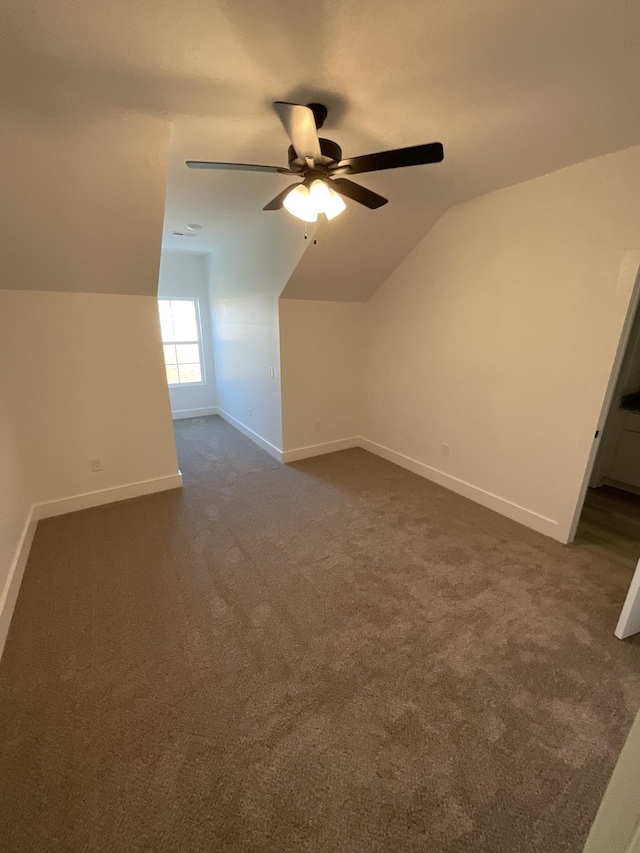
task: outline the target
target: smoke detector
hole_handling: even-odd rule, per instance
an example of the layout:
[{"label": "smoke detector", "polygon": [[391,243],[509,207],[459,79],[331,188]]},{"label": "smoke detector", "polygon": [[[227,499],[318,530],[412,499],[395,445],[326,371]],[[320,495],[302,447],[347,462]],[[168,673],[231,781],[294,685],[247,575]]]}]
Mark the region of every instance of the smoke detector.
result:
[{"label": "smoke detector", "polygon": [[195,237],[202,228],[202,225],[195,223],[185,224],[184,230],[173,230],[172,233],[174,236],[187,237]]}]

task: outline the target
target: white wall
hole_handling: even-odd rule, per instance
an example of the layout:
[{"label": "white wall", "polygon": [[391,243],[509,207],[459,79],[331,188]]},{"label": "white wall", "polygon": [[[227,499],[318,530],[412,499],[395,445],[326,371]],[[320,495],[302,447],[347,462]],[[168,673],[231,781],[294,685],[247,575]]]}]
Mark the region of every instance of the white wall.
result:
[{"label": "white wall", "polygon": [[158,291],[158,298],[194,298],[198,300],[200,311],[204,380],[203,384],[197,385],[173,386],[169,388],[172,413],[175,418],[213,414],[216,404],[215,371],[208,286],[208,260],[206,255],[174,252],[163,252],[161,258]]},{"label": "white wall", "polygon": [[[32,507],[47,515],[176,486],[178,469],[162,355],[156,297],[0,290],[1,393],[0,428],[0,649],[1,653],[34,527],[30,522]],[[89,460],[97,456],[102,459],[103,471],[92,473]],[[105,495],[86,496],[106,489]]]},{"label": "white wall", "polygon": [[271,452],[279,452],[282,447],[278,298],[292,271],[306,247],[299,221],[283,214],[268,214],[258,211],[254,221],[248,221],[246,233],[220,234],[218,249],[210,257],[210,292],[218,405],[221,413]]},{"label": "white wall", "polygon": [[[14,415],[15,407],[14,392],[15,384],[12,380],[13,365],[6,358],[0,358],[0,655],[3,648],[17,592],[10,582],[16,569],[16,557],[20,550],[21,540],[26,531],[32,501],[30,480],[23,456],[19,432],[19,425]],[[2,325],[2,317],[0,313],[0,328]]]},{"label": "white wall", "polygon": [[[36,503],[175,474],[177,465],[160,339],[157,303],[154,297],[14,291],[0,291],[0,329],[4,356],[11,362],[14,387],[14,409],[23,446],[27,449],[32,482],[31,497]],[[92,474],[88,459],[100,456],[105,470]]]},{"label": "white wall", "polygon": [[[452,488],[561,540],[567,539],[633,283],[633,275],[619,276],[626,253],[640,247],[640,147],[587,162],[483,197],[450,209],[367,304],[366,414],[365,437],[410,459],[403,462]],[[441,443],[450,444],[450,456],[441,455]]]},{"label": "white wall", "polygon": [[358,436],[362,427],[362,364],[364,333],[365,305],[358,303],[281,299],[279,303],[282,388],[283,448],[285,452],[301,448],[342,441]]},{"label": "white wall", "polygon": [[[0,179],[5,203],[1,205],[0,288],[0,466],[0,653],[33,532],[32,507],[46,515],[179,484],[167,386],[163,365],[156,295],[161,242],[168,125],[161,120],[130,114],[104,114],[78,107],[78,112],[50,115],[4,115]],[[104,471],[93,474],[88,463],[91,457],[102,457]]]},{"label": "white wall", "polygon": [[0,574],[0,595],[8,568],[12,560],[31,505],[31,492],[16,430],[7,407],[7,397],[6,390],[2,388],[0,412],[0,469],[2,473],[0,480],[0,565],[4,570],[4,574]]}]

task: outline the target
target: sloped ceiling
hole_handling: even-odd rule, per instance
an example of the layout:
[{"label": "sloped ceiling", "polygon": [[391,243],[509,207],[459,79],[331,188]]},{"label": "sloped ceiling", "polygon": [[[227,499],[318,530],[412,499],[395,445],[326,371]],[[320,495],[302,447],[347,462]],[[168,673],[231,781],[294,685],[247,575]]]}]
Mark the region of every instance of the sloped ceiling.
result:
[{"label": "sloped ceiling", "polygon": [[[365,301],[451,204],[602,154],[640,143],[640,52],[637,48],[640,14],[638,0],[565,0],[484,0],[407,0],[391,7],[381,0],[232,0],[108,0],[5,0],[0,16],[3,32],[2,97],[16,109],[46,114],[73,107],[82,100],[168,116],[174,119],[172,154],[167,181],[165,248],[222,252],[230,234],[245,233],[246,251],[275,252],[299,253],[303,227],[272,225],[268,217],[287,217],[288,213],[260,213],[260,208],[286,185],[287,176],[191,172],[182,165],[186,157],[285,164],[287,140],[269,104],[275,99],[325,102],[331,112],[322,134],[339,141],[346,156],[439,139],[445,146],[444,164],[361,176],[361,183],[389,197],[389,205],[373,213],[350,204],[347,212],[318,232],[316,245],[308,245],[286,288],[286,296]],[[188,222],[202,223],[202,235],[194,239],[171,236]],[[264,228],[274,233],[265,250]]]}]

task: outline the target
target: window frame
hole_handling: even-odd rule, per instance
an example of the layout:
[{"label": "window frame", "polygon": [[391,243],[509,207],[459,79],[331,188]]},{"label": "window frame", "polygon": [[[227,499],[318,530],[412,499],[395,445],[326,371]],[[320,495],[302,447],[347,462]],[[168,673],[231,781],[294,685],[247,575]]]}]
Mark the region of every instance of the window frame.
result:
[{"label": "window frame", "polygon": [[[169,389],[184,387],[196,387],[206,384],[206,375],[202,342],[202,328],[199,297],[195,296],[157,296],[158,303],[163,302],[193,302],[195,306],[196,325],[198,337],[198,341],[164,341],[162,334],[162,326],[160,322],[160,307],[158,304],[158,313],[161,336],[161,343],[163,347],[163,364],[165,368],[165,376]],[[169,382],[166,372],[166,362],[164,359],[164,345],[192,345],[197,343],[198,348],[201,376],[201,380],[193,382]]]}]

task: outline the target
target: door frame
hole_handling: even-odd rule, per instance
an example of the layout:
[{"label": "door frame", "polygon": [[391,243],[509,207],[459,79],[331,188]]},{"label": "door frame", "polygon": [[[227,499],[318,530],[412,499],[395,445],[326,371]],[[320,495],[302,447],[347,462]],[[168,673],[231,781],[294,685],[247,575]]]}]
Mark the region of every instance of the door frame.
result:
[{"label": "door frame", "polygon": [[600,445],[604,428],[612,406],[614,393],[617,385],[637,311],[640,306],[640,251],[633,251],[626,254],[622,262],[616,286],[616,297],[624,299],[624,293],[629,293],[619,338],[602,404],[594,438],[584,474],[567,540],[567,544],[574,541]]}]

